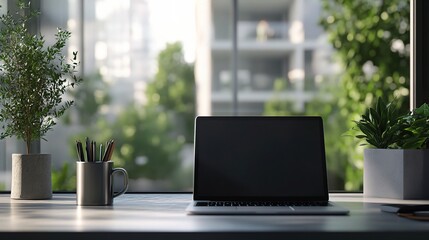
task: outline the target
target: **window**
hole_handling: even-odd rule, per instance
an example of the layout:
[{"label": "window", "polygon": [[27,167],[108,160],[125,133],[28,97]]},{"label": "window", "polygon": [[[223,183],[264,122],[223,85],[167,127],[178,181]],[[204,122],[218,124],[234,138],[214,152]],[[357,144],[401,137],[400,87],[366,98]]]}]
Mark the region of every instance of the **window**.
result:
[{"label": "window", "polygon": [[429,85],[425,78],[425,69],[424,64],[428,62],[429,48],[427,48],[425,43],[428,41],[429,37],[427,32],[425,29],[429,21],[429,17],[423,13],[423,9],[427,9],[428,5],[427,1],[416,0],[412,1],[414,11],[412,16],[414,21],[413,34],[413,43],[414,45],[412,61],[413,62],[412,71],[414,79],[414,94],[412,97],[414,107],[419,106],[424,103],[429,103]]},{"label": "window", "polygon": [[[355,67],[359,73],[348,73],[343,61],[350,54],[357,57],[360,52],[370,52],[356,47],[369,47],[373,49],[391,49],[391,33],[385,29],[397,23],[401,30],[402,54],[397,53],[398,62],[407,62],[409,50],[409,20],[407,13],[410,4],[408,0],[377,1],[356,1],[345,4],[344,8],[360,7],[351,13],[352,20],[340,19],[334,14],[343,10],[337,1],[313,0],[183,0],[179,1],[169,0],[69,0],[65,1],[45,0],[33,0],[33,6],[40,8],[39,29],[49,42],[57,27],[68,28],[73,34],[67,45],[70,52],[78,50],[81,62],[80,71],[85,82],[67,96],[76,99],[76,104],[47,136],[48,142],[41,142],[42,151],[53,155],[55,190],[74,190],[74,141],[88,136],[100,143],[114,137],[118,145],[113,156],[116,166],[124,166],[131,176],[130,191],[192,191],[193,145],[193,119],[195,115],[320,115],[324,117],[330,190],[360,190],[362,186],[362,157],[353,138],[344,136],[351,125],[351,118],[358,116],[364,106],[384,92],[378,89],[382,84],[387,90],[390,86],[404,90],[389,94],[408,98],[408,74],[397,73],[397,68],[381,73],[375,57]],[[0,140],[0,172],[0,189],[8,189],[10,185],[10,154],[21,150],[16,139]],[[417,92],[421,97],[427,87],[417,71]],[[373,40],[364,39],[372,34],[382,40],[379,47],[362,44]],[[382,19],[384,26],[371,28],[366,21],[372,17]],[[347,32],[359,24],[366,33]],[[356,23],[341,30],[337,21]],[[374,89],[362,88],[368,82],[374,82]],[[344,83],[343,78],[351,78],[349,89]],[[391,75],[394,85],[384,86]],[[352,84],[362,78],[364,85]],[[355,107],[348,107],[354,102],[362,102]],[[413,4],[425,4],[416,0]],[[370,12],[378,8],[382,12]],[[347,54],[338,51],[348,49]],[[9,7],[14,1],[7,1]]]}]

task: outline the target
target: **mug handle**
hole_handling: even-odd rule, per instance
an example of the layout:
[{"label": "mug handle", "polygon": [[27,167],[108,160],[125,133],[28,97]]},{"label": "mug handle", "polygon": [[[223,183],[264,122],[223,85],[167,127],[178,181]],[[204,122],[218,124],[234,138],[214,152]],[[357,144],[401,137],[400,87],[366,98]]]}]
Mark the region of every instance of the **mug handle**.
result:
[{"label": "mug handle", "polygon": [[113,193],[113,198],[114,198],[123,194],[127,191],[128,187],[128,175],[126,170],[122,168],[114,168],[112,171],[112,177],[117,172],[121,172],[123,174],[124,178],[124,182],[123,189],[120,191],[116,193]]}]

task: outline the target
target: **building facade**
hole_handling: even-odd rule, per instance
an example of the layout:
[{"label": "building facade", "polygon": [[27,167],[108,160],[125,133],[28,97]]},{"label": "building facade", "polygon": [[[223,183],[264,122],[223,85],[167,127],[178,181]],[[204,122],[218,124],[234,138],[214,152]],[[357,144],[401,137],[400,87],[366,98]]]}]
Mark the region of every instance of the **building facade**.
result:
[{"label": "building facade", "polygon": [[[236,69],[231,69],[232,64],[233,34],[233,13],[232,0],[217,0],[213,1],[199,1],[197,8],[197,20],[198,42],[196,70],[198,89],[198,114],[203,115],[228,115],[232,114],[233,83],[232,72],[236,71],[237,83],[238,115],[263,115],[265,103],[275,97],[291,103],[292,111],[301,112],[305,111],[305,105],[315,97],[316,93],[320,95],[319,89],[324,83],[324,79],[335,72],[335,67],[330,61],[332,51],[322,28],[319,24],[321,13],[321,0],[268,0],[264,1],[250,0],[239,0],[237,10],[237,33],[238,63]],[[284,87],[280,94],[274,94],[275,81],[280,81]]]}]

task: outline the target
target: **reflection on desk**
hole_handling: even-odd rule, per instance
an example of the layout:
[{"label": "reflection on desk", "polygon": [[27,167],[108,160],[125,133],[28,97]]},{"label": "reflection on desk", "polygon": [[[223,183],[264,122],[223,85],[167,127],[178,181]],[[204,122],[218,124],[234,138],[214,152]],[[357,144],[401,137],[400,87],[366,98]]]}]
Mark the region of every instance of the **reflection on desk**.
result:
[{"label": "reflection on desk", "polygon": [[299,239],[361,239],[365,237],[373,237],[379,239],[429,239],[429,222],[422,222],[405,219],[390,213],[381,212],[379,207],[381,203],[429,204],[429,201],[403,201],[387,199],[377,199],[363,198],[361,194],[331,194],[330,200],[351,210],[349,216],[201,216],[187,215],[184,210],[192,199],[192,194],[129,194],[116,198],[113,206],[99,207],[80,207],[76,205],[76,194],[55,194],[51,200],[11,200],[9,194],[0,194],[0,239],[32,239],[36,238],[65,240],[74,238],[113,239],[239,239],[284,239],[288,238]]}]

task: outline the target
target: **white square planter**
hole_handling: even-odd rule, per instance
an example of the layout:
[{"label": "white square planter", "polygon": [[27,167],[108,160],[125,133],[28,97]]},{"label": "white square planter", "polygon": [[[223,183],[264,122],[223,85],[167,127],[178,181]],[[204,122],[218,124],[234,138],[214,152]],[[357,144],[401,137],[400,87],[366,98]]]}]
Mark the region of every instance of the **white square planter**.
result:
[{"label": "white square planter", "polygon": [[364,154],[364,197],[376,197],[402,199],[429,199],[429,150],[379,149],[365,149]]}]

